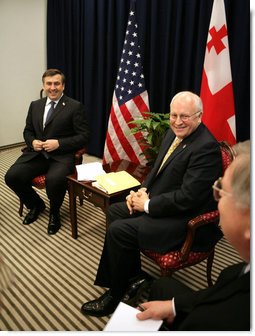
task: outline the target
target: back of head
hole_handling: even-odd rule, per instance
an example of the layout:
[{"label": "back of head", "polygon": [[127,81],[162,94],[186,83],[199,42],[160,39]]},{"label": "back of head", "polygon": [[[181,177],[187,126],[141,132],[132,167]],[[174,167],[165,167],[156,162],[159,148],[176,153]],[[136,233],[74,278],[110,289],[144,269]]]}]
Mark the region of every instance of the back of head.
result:
[{"label": "back of head", "polygon": [[250,141],[248,140],[244,142],[240,142],[233,146],[233,150],[236,156],[235,161],[235,168],[233,172],[232,183],[233,192],[236,200],[237,200],[239,206],[243,208],[250,208]]}]

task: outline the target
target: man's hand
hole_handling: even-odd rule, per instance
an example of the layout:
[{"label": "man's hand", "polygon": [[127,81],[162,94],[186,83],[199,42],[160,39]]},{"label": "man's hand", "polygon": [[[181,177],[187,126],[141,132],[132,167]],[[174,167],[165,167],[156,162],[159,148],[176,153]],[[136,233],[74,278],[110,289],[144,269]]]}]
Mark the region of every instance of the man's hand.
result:
[{"label": "man's hand", "polygon": [[50,152],[55,150],[59,147],[59,143],[58,140],[54,139],[49,139],[42,143],[42,145],[43,149],[47,152]]},{"label": "man's hand", "polygon": [[137,191],[137,192],[132,198],[132,205],[133,211],[134,211],[144,212],[144,208],[145,200],[146,202],[149,198],[149,197],[146,191],[146,188],[142,188]]},{"label": "man's hand", "polygon": [[145,188],[141,188],[136,192],[135,192],[132,190],[131,189],[130,194],[126,197],[126,204],[129,210],[130,214],[131,215],[132,215],[134,211],[138,211],[143,212],[144,210],[144,204],[147,199],[149,199],[148,195],[146,192],[147,189]]},{"label": "man's hand", "polygon": [[43,148],[43,142],[40,140],[33,140],[32,144],[34,151],[41,151]]},{"label": "man's hand", "polygon": [[130,215],[134,214],[133,213],[133,211],[132,200],[133,196],[135,196],[136,192],[135,193],[132,189],[130,192],[130,193],[126,198],[126,204],[129,210]]},{"label": "man's hand", "polygon": [[145,311],[139,313],[135,316],[140,320],[152,319],[157,320],[164,320],[168,323],[166,324],[171,324],[174,320],[175,317],[172,306],[172,301],[170,300],[166,300],[168,301],[151,301],[143,303],[142,304],[143,308],[144,307]]}]

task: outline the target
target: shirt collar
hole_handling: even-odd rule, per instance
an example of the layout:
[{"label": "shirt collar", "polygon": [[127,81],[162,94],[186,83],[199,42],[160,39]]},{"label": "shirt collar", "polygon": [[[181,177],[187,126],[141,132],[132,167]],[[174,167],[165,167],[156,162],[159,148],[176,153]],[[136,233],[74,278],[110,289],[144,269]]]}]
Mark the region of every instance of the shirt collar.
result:
[{"label": "shirt collar", "polygon": [[[47,96],[46,105],[46,106],[50,104],[52,100],[50,100]],[[58,100],[54,101],[56,105],[54,106],[57,106],[58,102],[59,102],[63,95],[63,92],[61,96]]]}]

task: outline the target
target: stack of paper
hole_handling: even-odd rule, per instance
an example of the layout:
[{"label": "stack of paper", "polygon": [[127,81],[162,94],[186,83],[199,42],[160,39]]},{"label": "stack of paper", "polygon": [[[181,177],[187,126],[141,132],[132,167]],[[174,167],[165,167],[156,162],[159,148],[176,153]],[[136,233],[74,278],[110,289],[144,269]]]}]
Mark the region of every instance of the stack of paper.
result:
[{"label": "stack of paper", "polygon": [[139,186],[140,182],[131,175],[125,171],[121,171],[119,172],[113,172],[97,176],[96,175],[96,180],[97,182],[93,185],[98,187],[103,190],[107,193],[110,194],[118,192],[124,190]]},{"label": "stack of paper", "polygon": [[77,180],[80,181],[94,181],[96,180],[96,176],[99,175],[106,174],[106,173],[103,169],[102,164],[98,162],[91,162],[91,163],[76,165],[77,175]]}]

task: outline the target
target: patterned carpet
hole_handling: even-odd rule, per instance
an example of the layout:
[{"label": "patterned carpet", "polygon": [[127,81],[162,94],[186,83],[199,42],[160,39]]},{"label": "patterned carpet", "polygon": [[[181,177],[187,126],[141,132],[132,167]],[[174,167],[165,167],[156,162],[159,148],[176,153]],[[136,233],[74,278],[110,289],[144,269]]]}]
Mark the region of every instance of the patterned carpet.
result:
[{"label": "patterned carpet", "polygon": [[[103,293],[104,289],[93,285],[94,280],[103,244],[105,229],[105,216],[101,210],[86,202],[82,207],[77,206],[79,237],[75,241],[71,236],[71,229],[69,219],[68,199],[67,195],[61,210],[62,228],[55,236],[47,236],[48,207],[36,222],[28,226],[22,225],[22,219],[18,214],[19,203],[15,194],[7,188],[4,182],[5,172],[20,154],[20,147],[0,151],[0,192],[0,255],[8,268],[0,271],[0,285],[2,284],[0,308],[0,330],[5,331],[99,331],[103,329],[109,317],[99,318],[84,316],[80,313],[80,307],[85,301],[93,299]],[[213,279],[216,279],[221,269],[240,260],[237,254],[223,238],[217,246],[213,269]],[[195,290],[206,286],[205,263],[201,264],[176,272],[174,277],[185,283]],[[155,265],[143,256],[143,269],[155,277],[159,277],[159,271]],[[14,282],[8,286],[4,285],[9,275]],[[39,191],[40,195],[48,205],[45,191]],[[94,158],[86,157],[86,162]]]}]

